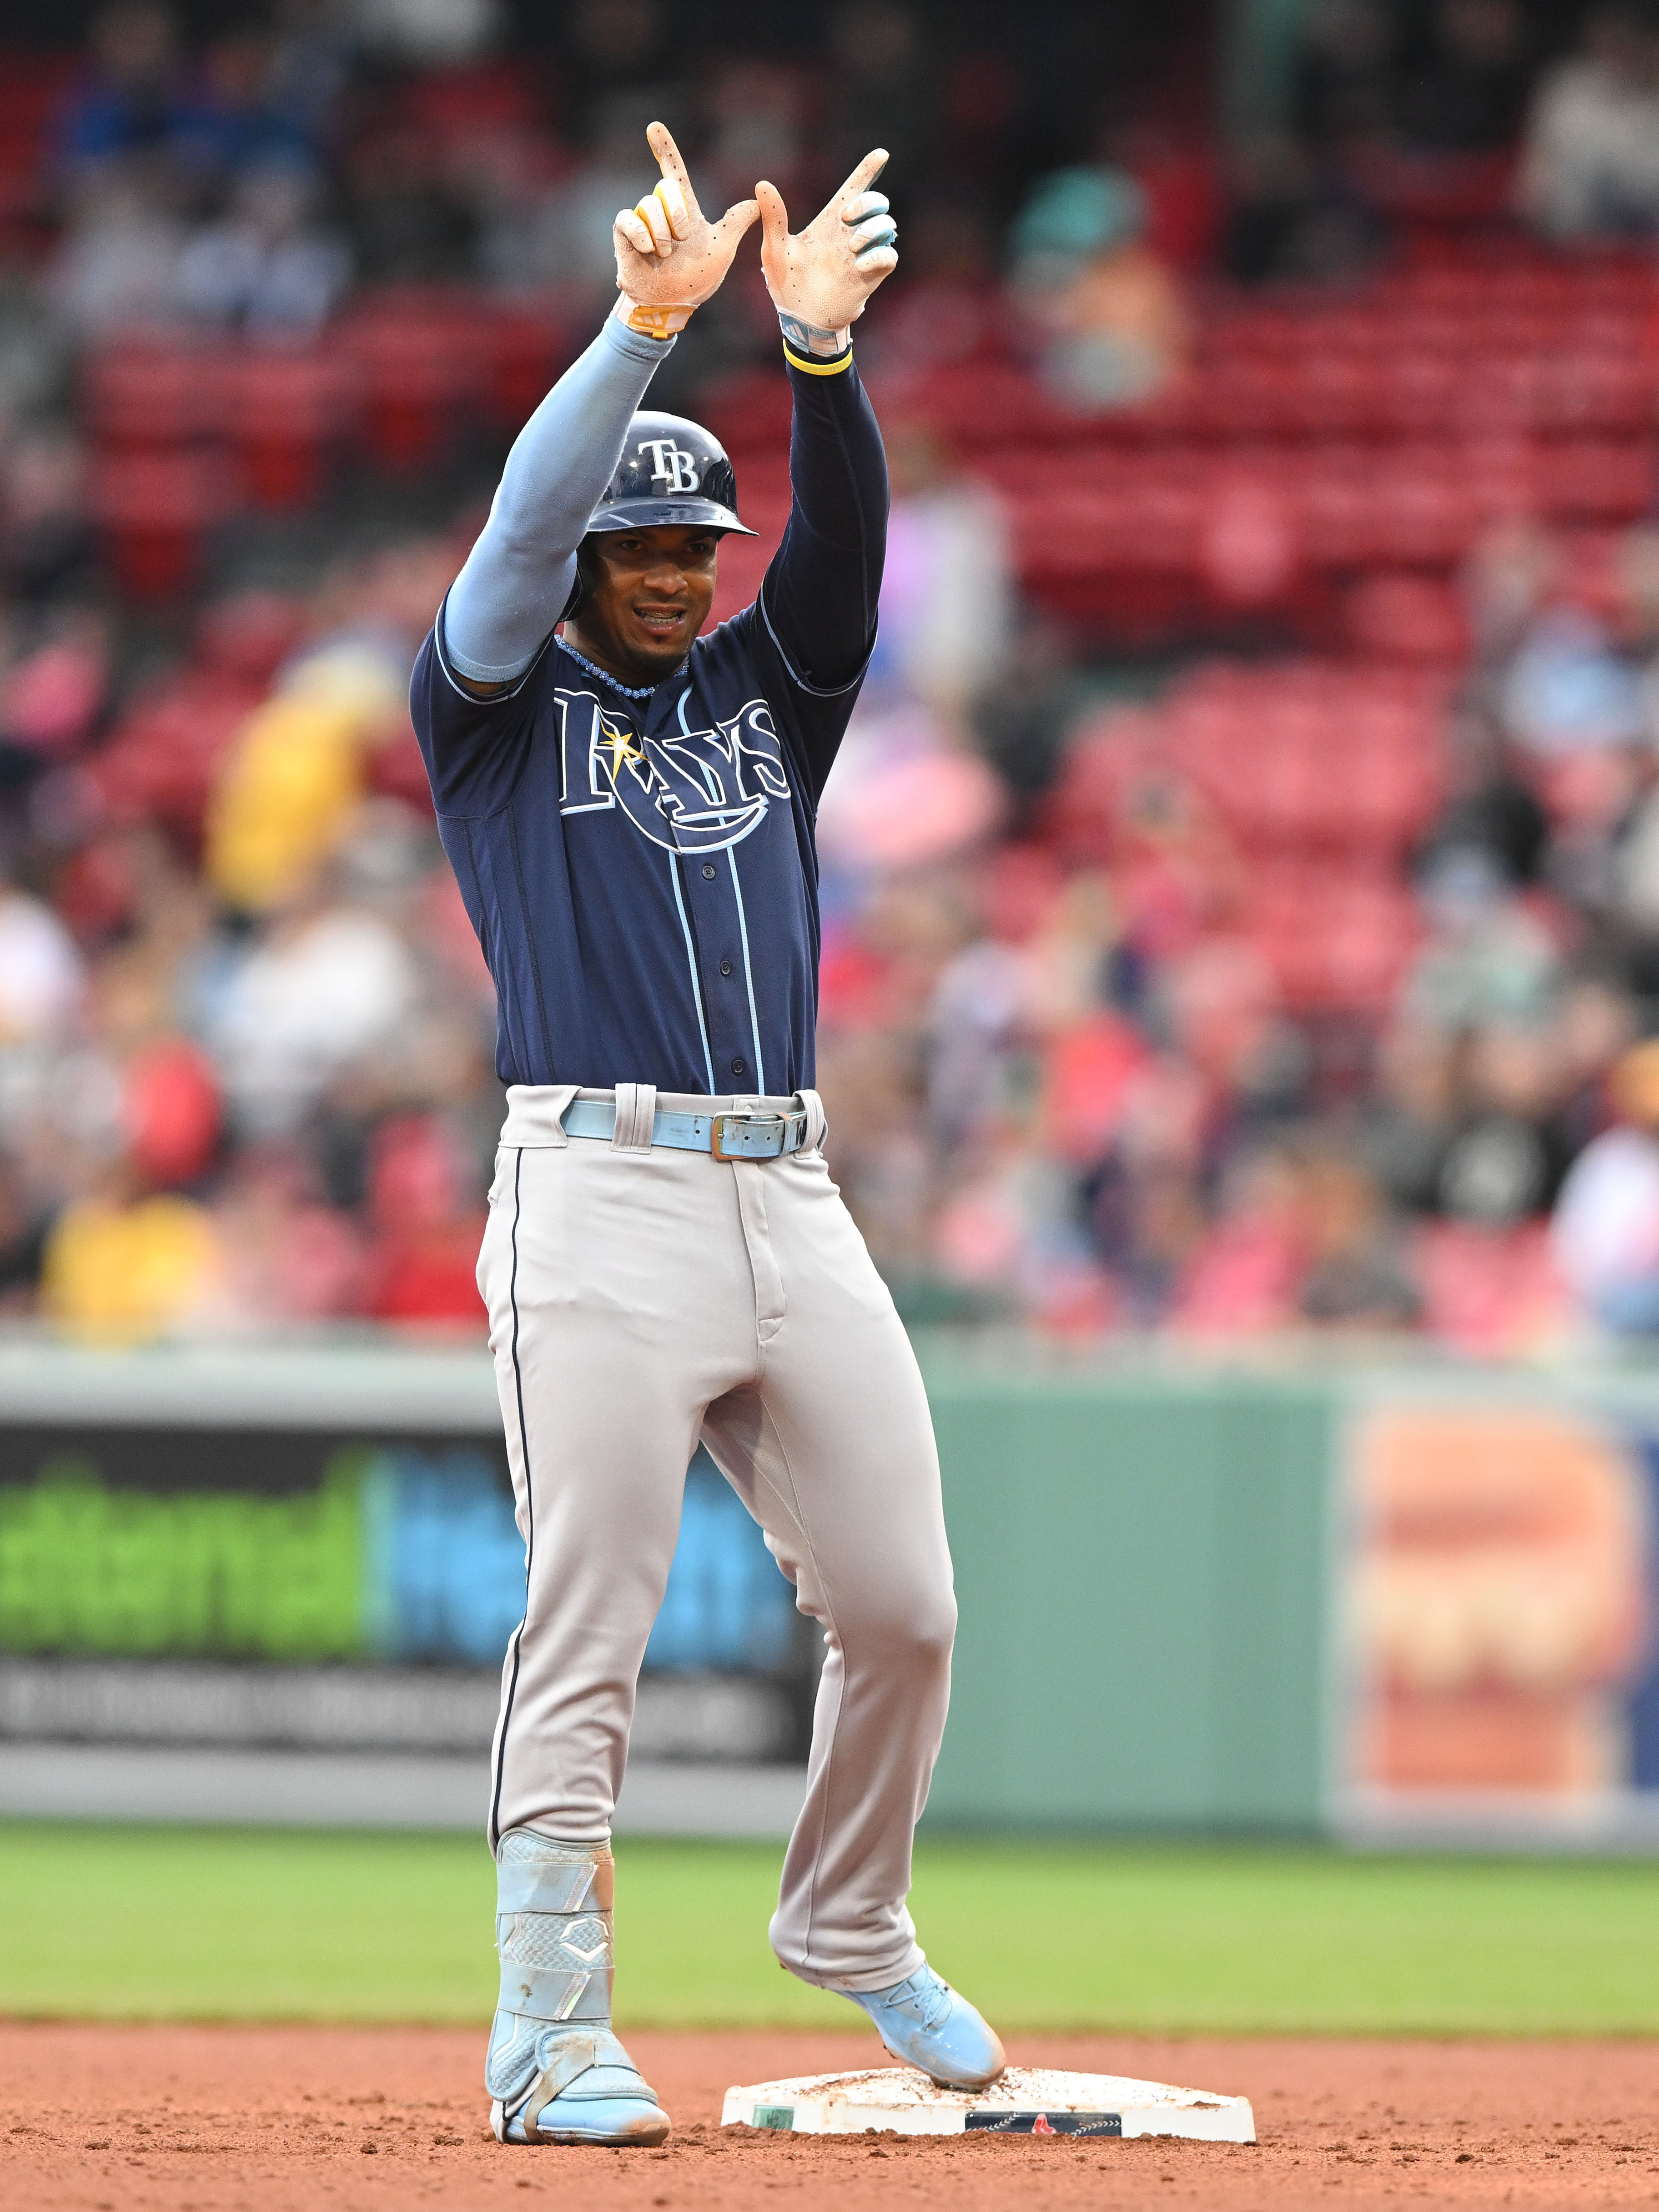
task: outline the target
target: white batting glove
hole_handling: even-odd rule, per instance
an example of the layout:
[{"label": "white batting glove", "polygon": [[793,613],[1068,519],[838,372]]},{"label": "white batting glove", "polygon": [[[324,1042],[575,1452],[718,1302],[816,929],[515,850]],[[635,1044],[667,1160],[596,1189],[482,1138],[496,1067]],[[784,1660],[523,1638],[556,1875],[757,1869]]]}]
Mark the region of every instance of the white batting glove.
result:
[{"label": "white batting glove", "polygon": [[890,157],[879,148],[866,155],[818,215],[798,234],[789,234],[786,206],[775,187],[764,180],[756,186],[763,227],[762,264],[765,283],[790,343],[801,350],[823,354],[840,352],[849,341],[851,324],[860,315],[870,295],[897,264],[896,233],[885,196],[869,188]]},{"label": "white batting glove", "polygon": [[753,198],[737,204],[713,225],[702,214],[683,159],[668,129],[659,121],[650,124],[646,136],[663,173],[653,191],[632,209],[619,212],[612,227],[620,298],[616,313],[630,328],[660,339],[684,328],[692,312],[714,295],[726,276],[740,239],[757,219],[759,207]]}]

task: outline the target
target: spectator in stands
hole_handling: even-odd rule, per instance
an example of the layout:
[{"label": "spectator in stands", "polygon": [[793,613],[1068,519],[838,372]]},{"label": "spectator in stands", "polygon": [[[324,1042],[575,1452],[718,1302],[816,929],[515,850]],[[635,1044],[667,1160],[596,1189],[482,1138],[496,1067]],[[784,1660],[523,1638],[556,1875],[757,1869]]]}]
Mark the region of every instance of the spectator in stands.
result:
[{"label": "spectator in stands", "polygon": [[1317,0],[1305,15],[1294,95],[1297,134],[1303,144],[1322,154],[1350,154],[1362,147],[1384,142],[1391,136],[1395,100],[1395,26],[1389,10],[1377,0]]},{"label": "spectator in stands", "polygon": [[272,40],[262,31],[246,26],[219,35],[210,43],[202,56],[195,83],[201,112],[197,135],[217,178],[228,182],[246,173],[279,167],[308,170],[315,167],[319,151],[310,126],[280,100],[276,76],[276,55]]},{"label": "spectator in stands", "polygon": [[1407,1019],[1395,1023],[1382,1040],[1376,1056],[1373,1093],[1364,1113],[1364,1152],[1384,1193],[1396,1209],[1407,1216],[1430,1214],[1437,1208],[1442,1167],[1458,1116],[1462,1046],[1456,1033]]},{"label": "spectator in stands", "polygon": [[319,895],[296,906],[247,953],[223,994],[215,1018],[211,1039],[238,1132],[255,1137],[288,1134],[299,1127],[331,1082],[372,1054],[385,1051],[415,1012],[421,981],[406,943],[389,924],[370,913]]},{"label": "spectator in stands", "polygon": [[79,440],[66,428],[44,424],[19,434],[0,455],[0,587],[24,607],[91,593],[93,581],[85,454]]},{"label": "spectator in stands", "polygon": [[217,1194],[212,1212],[223,1261],[224,1326],[250,1331],[322,1322],[362,1312],[366,1280],[363,1239],[351,1212],[327,1202],[315,1163],[298,1144],[269,1142],[247,1146],[234,1158]]},{"label": "spectator in stands", "polygon": [[[757,176],[772,179],[787,198],[793,192],[805,155],[809,88],[799,70],[781,64],[744,56],[728,62],[716,71],[705,99],[708,141],[705,162],[716,182],[713,198],[731,204],[748,195]],[[907,260],[910,234],[907,222]]]},{"label": "spectator in stands", "polygon": [[619,103],[631,114],[648,112],[647,119],[659,118],[678,132],[684,96],[671,43],[669,11],[662,0],[578,0],[567,10],[557,48],[563,129],[574,143],[597,151],[611,134]]},{"label": "spectator in stands", "polygon": [[1659,228],[1659,11],[1650,0],[1601,0],[1587,18],[1579,51],[1547,70],[1539,84],[1528,125],[1518,191],[1522,210],[1540,230],[1559,240],[1652,235]]},{"label": "spectator in stands", "polygon": [[1615,1067],[1610,1082],[1619,1123],[1592,1139],[1572,1166],[1561,1191],[1553,1222],[1554,1250],[1560,1267],[1583,1312],[1616,1335],[1648,1338],[1659,1334],[1659,1042],[1650,1040],[1628,1053]]},{"label": "spectator in stands", "polygon": [[1286,138],[1259,134],[1243,142],[1232,152],[1231,212],[1224,230],[1220,255],[1224,270],[1240,283],[1250,286],[1282,283],[1331,284],[1351,282],[1377,262],[1387,243],[1387,227],[1379,213],[1346,173],[1312,157],[1304,147]]},{"label": "spectator in stands", "polygon": [[94,16],[90,33],[91,69],[65,104],[57,131],[55,150],[58,168],[71,176],[93,167],[138,160],[155,165],[191,164],[198,156],[204,118],[200,101],[192,96],[180,61],[173,14],[157,0],[115,0]]},{"label": "spectator in stands", "polygon": [[885,431],[893,494],[878,637],[870,677],[877,685],[896,682],[944,714],[955,717],[967,714],[1000,671],[1009,643],[1013,600],[1007,527],[1001,501],[988,486],[953,467],[938,432],[927,423],[899,419]]},{"label": "spectator in stands", "polygon": [[890,163],[881,180],[882,189],[902,198],[927,177],[939,140],[942,68],[914,13],[896,0],[842,0],[828,12],[828,49],[833,64],[827,163],[838,177],[850,170],[860,146],[881,145],[890,150]]},{"label": "spectator in stands", "polygon": [[68,334],[30,270],[15,262],[10,267],[0,266],[0,438],[19,426],[48,419],[61,410],[69,397],[70,362]]},{"label": "spectator in stands", "polygon": [[1489,1023],[1537,1024],[1548,1018],[1562,975],[1557,948],[1541,921],[1509,890],[1499,861],[1483,846],[1472,844],[1435,848],[1419,874],[1418,894],[1431,932],[1408,972],[1400,1005],[1405,1020],[1449,1037]]},{"label": "spectator in stands", "polygon": [[397,64],[430,67],[464,61],[488,48],[501,29],[503,12],[498,0],[354,0],[347,12],[356,36],[367,50]]},{"label": "spectator in stands", "polygon": [[67,1334],[96,1344],[128,1346],[211,1325],[222,1281],[222,1255],[211,1216],[198,1202],[177,1194],[143,1194],[118,1170],[100,1191],[73,1202],[58,1215],[46,1240],[40,1287],[47,1312]]},{"label": "spectator in stands", "polygon": [[1534,66],[1529,27],[1517,0],[1437,0],[1422,52],[1407,58],[1401,70],[1398,112],[1402,139],[1411,147],[1437,153],[1484,153],[1512,145],[1521,125]]},{"label": "spectator in stands", "polygon": [[1553,1203],[1571,1157],[1570,1138],[1559,1116],[1559,1086],[1562,1068],[1553,1024],[1492,1021],[1470,1031],[1461,1054],[1462,1116],[1440,1160],[1436,1194],[1438,1211],[1460,1220],[1496,1226],[1528,1220],[1547,1212]]},{"label": "spectator in stands", "polygon": [[106,702],[111,640],[107,621],[97,608],[62,607],[23,637],[19,654],[0,680],[0,777],[11,781],[73,755],[85,742],[99,720]]},{"label": "spectator in stands", "polygon": [[1044,380],[1067,404],[1084,410],[1132,405],[1149,399],[1172,380],[1185,362],[1190,342],[1188,311],[1175,276],[1145,243],[1146,202],[1140,186],[1123,170],[1091,167],[1055,171],[1036,184],[1013,225],[1012,289],[1017,303],[1044,339]]},{"label": "spectator in stands", "polygon": [[11,1047],[50,1045],[65,1040],[81,1013],[87,982],[83,963],[70,934],[51,906],[19,885],[0,885],[0,1053]]},{"label": "spectator in stands", "polygon": [[562,295],[574,316],[600,311],[615,292],[615,263],[611,231],[617,209],[638,196],[637,150],[645,125],[655,117],[655,107],[635,93],[614,94],[584,119],[589,150],[583,165],[556,181],[527,208],[514,208],[484,236],[479,251],[484,265],[499,281],[524,288],[551,288]]},{"label": "spectator in stands", "polygon": [[307,170],[285,160],[252,168],[240,178],[224,219],[198,230],[179,257],[176,278],[179,297],[186,313],[200,322],[258,339],[309,337],[319,329],[350,282],[350,255],[342,241],[313,222],[314,181]]},{"label": "spectator in stands", "polygon": [[372,1143],[368,1199],[373,1232],[368,1251],[366,1310],[376,1318],[407,1325],[478,1328],[483,1310],[475,1276],[484,1209],[476,1202],[471,1161],[456,1131],[439,1115],[396,1115],[380,1127]]},{"label": "spectator in stands", "polygon": [[142,165],[112,160],[80,179],[75,188],[70,218],[46,277],[51,297],[80,339],[95,341],[122,332],[164,328],[177,318],[177,274],[187,234],[155,173]]},{"label": "spectator in stands", "polygon": [[321,147],[334,122],[336,107],[349,82],[354,57],[352,25],[332,0],[275,0],[270,12],[270,58],[264,88],[271,110],[306,137],[313,147]]},{"label": "spectator in stands", "polygon": [[0,1151],[0,1316],[27,1316],[33,1310],[48,1224],[33,1204],[17,1167]]},{"label": "spectator in stands", "polygon": [[351,147],[346,170],[352,259],[362,281],[370,284],[455,279],[472,271],[480,228],[480,211],[470,192],[450,173],[441,147],[411,124],[392,120],[367,133]]}]

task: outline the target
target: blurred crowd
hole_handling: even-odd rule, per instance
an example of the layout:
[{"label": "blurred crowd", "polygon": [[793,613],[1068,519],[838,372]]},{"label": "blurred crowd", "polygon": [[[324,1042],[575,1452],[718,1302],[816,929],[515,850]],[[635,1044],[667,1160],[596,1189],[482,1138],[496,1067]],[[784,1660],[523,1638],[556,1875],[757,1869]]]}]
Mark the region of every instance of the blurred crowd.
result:
[{"label": "blurred crowd", "polygon": [[[509,432],[608,300],[611,215],[637,195],[644,121],[669,119],[711,204],[767,176],[811,205],[872,140],[891,145],[906,261],[860,338],[888,437],[895,495],[878,651],[823,810],[822,1085],[836,1175],[908,1317],[1210,1340],[1377,1333],[1500,1353],[1659,1333],[1659,527],[1651,520],[1659,365],[1659,21],[1632,4],[1555,15],[1504,0],[1314,7],[1282,130],[1218,143],[1188,99],[1203,11],[1177,9],[1127,106],[1026,75],[892,0],[828,8],[803,49],[687,55],[656,0],[580,0],[549,46],[507,52],[495,8],[284,0],[186,46],[167,9],[133,0],[97,15],[85,52],[34,58],[0,100],[28,161],[0,190],[0,1310],[104,1341],[367,1324],[483,1331],[473,1269],[500,1115],[490,982],[439,848],[404,696],[410,660],[468,543]],[[757,543],[727,542],[717,615],[750,596],[787,501],[771,323],[752,269],[695,321],[661,394],[726,433]],[[1498,254],[1492,283],[1466,297],[1460,258]],[[249,515],[287,555],[248,566]]]}]

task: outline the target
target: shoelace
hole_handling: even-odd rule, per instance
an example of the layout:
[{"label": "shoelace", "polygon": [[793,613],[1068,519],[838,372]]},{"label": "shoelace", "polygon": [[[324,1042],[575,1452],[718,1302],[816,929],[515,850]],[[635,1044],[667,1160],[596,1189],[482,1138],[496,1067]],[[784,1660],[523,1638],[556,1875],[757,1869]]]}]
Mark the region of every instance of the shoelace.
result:
[{"label": "shoelace", "polygon": [[896,2001],[915,2011],[925,2033],[931,2033],[946,2017],[951,2008],[951,1995],[948,1986],[930,1968],[923,1967],[909,1978],[902,1993],[896,1993]]}]

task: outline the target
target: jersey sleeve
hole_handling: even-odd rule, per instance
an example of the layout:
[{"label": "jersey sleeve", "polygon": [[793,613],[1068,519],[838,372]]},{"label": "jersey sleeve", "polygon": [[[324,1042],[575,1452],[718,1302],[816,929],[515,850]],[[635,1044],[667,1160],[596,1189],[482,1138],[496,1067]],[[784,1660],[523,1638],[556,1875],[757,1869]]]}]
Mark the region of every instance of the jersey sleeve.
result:
[{"label": "jersey sleeve", "polygon": [[829,774],[873,648],[885,545],[889,491],[884,452],[874,413],[850,355],[833,368],[787,366],[793,400],[790,459],[792,508],[781,543],[765,574],[753,615],[758,635],[778,663],[789,689],[806,773],[814,803]]},{"label": "jersey sleeve", "polygon": [[529,668],[503,691],[482,698],[458,683],[447,655],[447,600],[416,657],[411,678],[410,700],[411,720],[424,761],[437,814],[443,817],[480,819],[502,811],[510,802],[526,763],[547,648],[545,644]]}]

